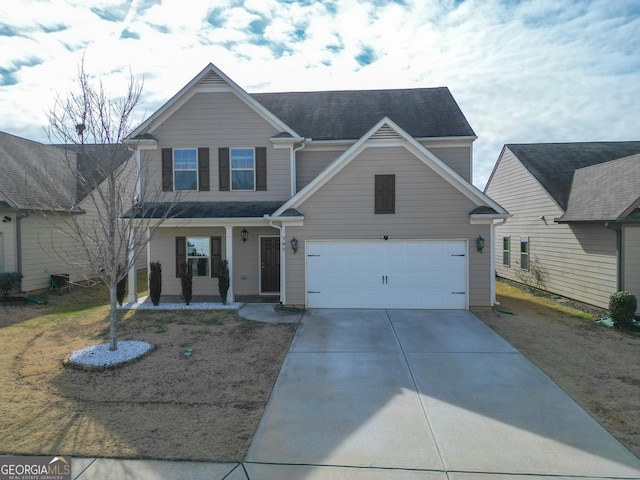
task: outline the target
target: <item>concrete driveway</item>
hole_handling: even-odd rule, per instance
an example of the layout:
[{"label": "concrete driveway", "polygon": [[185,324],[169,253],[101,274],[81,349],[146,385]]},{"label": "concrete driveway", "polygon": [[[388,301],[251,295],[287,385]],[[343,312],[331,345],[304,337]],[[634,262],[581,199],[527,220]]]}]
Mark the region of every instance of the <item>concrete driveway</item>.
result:
[{"label": "concrete driveway", "polygon": [[470,312],[463,311],[310,310],[303,317],[245,461],[242,476],[251,479],[396,479],[459,480],[562,478],[640,478],[640,461],[614,438],[544,374]]}]

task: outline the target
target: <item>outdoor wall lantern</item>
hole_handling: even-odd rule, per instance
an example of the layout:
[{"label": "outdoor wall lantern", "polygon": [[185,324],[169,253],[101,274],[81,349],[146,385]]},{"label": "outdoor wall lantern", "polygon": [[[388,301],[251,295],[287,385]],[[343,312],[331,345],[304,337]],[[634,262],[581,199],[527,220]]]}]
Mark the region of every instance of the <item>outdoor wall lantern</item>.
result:
[{"label": "outdoor wall lantern", "polygon": [[246,240],[247,242],[249,232],[245,229],[247,228],[242,228],[244,229],[240,232],[242,241],[246,243]]},{"label": "outdoor wall lantern", "polygon": [[5,223],[11,222],[12,218],[8,216],[4,216],[2,222]]},{"label": "outdoor wall lantern", "polygon": [[293,251],[294,255],[297,252],[298,248],[298,241],[296,237],[294,236],[290,241],[291,247]]},{"label": "outdoor wall lantern", "polygon": [[482,253],[485,245],[485,240],[480,234],[476,239],[476,245],[478,252]]}]

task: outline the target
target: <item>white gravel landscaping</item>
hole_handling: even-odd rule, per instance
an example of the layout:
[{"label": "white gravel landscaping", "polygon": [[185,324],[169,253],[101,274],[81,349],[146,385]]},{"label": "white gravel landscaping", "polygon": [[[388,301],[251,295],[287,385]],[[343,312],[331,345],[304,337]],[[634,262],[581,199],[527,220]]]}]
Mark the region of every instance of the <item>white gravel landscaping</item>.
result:
[{"label": "white gravel landscaping", "polygon": [[75,352],[69,357],[69,361],[72,366],[81,367],[90,367],[102,369],[115,367],[143,357],[150,353],[154,345],[145,342],[137,341],[118,341],[118,350],[112,351],[109,348],[109,343],[105,343],[85,348]]},{"label": "white gravel landscaping", "polygon": [[148,297],[146,296],[141,298],[135,303],[130,303],[124,304],[118,309],[149,310],[231,310],[237,310],[244,304],[236,302],[227,304],[211,302],[191,302],[189,306],[184,303],[160,303],[157,307],[147,301]]}]

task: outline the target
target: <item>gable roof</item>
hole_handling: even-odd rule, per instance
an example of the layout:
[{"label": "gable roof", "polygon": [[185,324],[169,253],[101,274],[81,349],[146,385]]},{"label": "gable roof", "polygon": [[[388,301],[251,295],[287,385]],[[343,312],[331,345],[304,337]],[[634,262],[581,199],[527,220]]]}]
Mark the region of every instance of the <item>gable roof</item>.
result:
[{"label": "gable roof", "polygon": [[[75,179],[69,174],[68,162],[75,162],[75,154],[71,159],[65,150],[56,146],[46,145],[0,131],[0,169],[2,173],[0,177],[0,192],[10,206],[16,209],[46,209],[57,210],[71,208],[72,201],[75,197]],[[59,179],[55,189],[47,188],[43,183],[52,179]]]},{"label": "gable roof", "polygon": [[362,137],[383,117],[388,117],[414,138],[445,137],[475,137],[475,134],[447,87],[435,88],[402,89],[394,90],[367,90],[267,93],[251,94],[251,96],[302,136],[316,140],[356,140]]},{"label": "gable roof", "polygon": [[567,209],[564,215],[557,220],[563,222],[580,221],[584,222],[593,221],[614,221],[624,219],[638,204],[640,197],[640,154],[575,170],[574,177]]},{"label": "gable roof", "polygon": [[627,142],[586,142],[564,143],[514,144],[505,145],[533,175],[563,210],[567,210],[574,172],[579,169],[640,153],[640,141],[631,141]]},{"label": "gable roof", "polygon": [[455,188],[479,207],[484,206],[489,207],[493,211],[487,210],[481,212],[474,209],[473,213],[481,215],[486,218],[505,218],[509,216],[508,212],[482,192],[472,185],[416,140],[391,119],[385,117],[380,120],[356,142],[295,195],[273,213],[272,217],[281,217],[287,210],[297,208],[316,192],[373,142],[386,146],[393,145],[403,146]]},{"label": "gable roof", "polygon": [[298,134],[266,108],[250,96],[247,92],[234,82],[213,64],[209,64],[177,93],[133,131],[124,141],[132,141],[153,138],[150,134],[172,114],[190,98],[197,93],[203,91],[227,91],[233,93],[269,123],[277,130],[285,132],[293,138],[299,138]]}]

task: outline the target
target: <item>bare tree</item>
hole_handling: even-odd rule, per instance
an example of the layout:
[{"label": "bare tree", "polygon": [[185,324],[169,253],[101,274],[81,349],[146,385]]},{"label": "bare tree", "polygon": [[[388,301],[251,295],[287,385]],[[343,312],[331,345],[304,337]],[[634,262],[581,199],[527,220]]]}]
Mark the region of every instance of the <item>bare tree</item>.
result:
[{"label": "bare tree", "polygon": [[135,265],[156,229],[171,215],[177,197],[164,202],[159,216],[152,212],[162,194],[160,186],[153,188],[145,181],[148,176],[135,153],[135,140],[124,142],[132,130],[132,114],[139,101],[143,84],[130,73],[125,95],[117,99],[109,96],[101,80],[92,80],[85,70],[84,58],[79,67],[76,90],[68,93],[66,97],[58,97],[48,114],[50,141],[62,148],[65,157],[61,162],[64,172],[52,173],[52,168],[44,168],[40,173],[45,190],[48,203],[55,202],[55,208],[43,205],[39,212],[46,218],[58,237],[62,236],[66,241],[51,242],[54,253],[67,264],[77,266],[100,280],[110,291],[110,350],[117,350],[117,285]]}]

